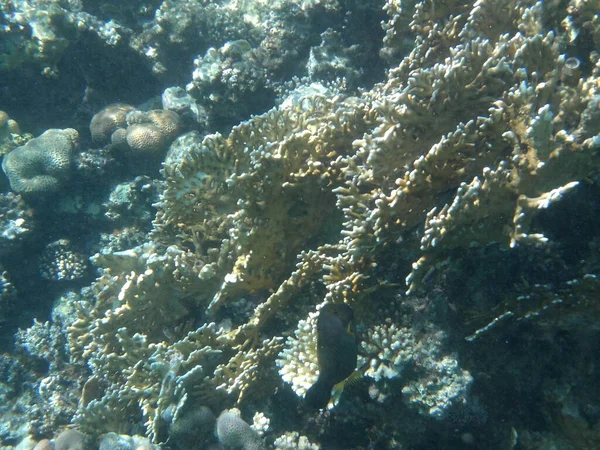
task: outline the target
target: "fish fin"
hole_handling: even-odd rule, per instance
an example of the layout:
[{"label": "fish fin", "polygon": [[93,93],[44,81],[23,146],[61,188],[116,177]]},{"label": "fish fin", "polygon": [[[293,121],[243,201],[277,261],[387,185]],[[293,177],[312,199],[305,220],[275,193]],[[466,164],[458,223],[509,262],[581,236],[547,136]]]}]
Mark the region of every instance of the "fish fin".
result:
[{"label": "fish fin", "polygon": [[310,407],[316,409],[322,409],[326,408],[331,396],[331,386],[319,379],[307,390],[305,397],[306,404]]},{"label": "fish fin", "polygon": [[338,404],[343,391],[345,387],[348,387],[358,383],[361,381],[369,365],[366,364],[361,367],[357,369],[345,379],[334,386],[332,390],[331,396],[331,400],[329,401],[328,408],[330,409]]}]

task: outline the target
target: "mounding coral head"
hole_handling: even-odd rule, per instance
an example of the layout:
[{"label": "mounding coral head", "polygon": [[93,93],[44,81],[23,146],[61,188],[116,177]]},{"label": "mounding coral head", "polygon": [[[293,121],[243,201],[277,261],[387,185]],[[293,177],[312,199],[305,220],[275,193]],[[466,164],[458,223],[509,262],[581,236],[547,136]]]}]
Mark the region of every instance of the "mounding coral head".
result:
[{"label": "mounding coral head", "polygon": [[121,128],[126,126],[126,118],[127,114],[135,109],[133,106],[121,103],[116,103],[107,106],[93,116],[90,125],[90,131],[93,141],[97,143],[103,144],[108,142],[112,134],[117,128]]},{"label": "mounding coral head", "polygon": [[30,198],[45,198],[50,194],[57,192],[68,178],[70,174],[73,154],[78,144],[78,132],[73,129],[50,129],[38,137],[29,141],[24,145],[15,149],[5,156],[2,165],[3,170],[9,179],[12,191]]}]

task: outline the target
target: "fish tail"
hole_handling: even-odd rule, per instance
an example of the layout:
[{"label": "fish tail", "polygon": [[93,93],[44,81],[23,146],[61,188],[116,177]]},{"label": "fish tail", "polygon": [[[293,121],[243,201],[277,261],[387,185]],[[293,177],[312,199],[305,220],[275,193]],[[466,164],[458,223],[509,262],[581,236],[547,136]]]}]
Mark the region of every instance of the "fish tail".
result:
[{"label": "fish tail", "polygon": [[325,409],[330,399],[332,386],[326,382],[319,378],[307,391],[305,398],[306,404],[310,407],[316,409]]}]

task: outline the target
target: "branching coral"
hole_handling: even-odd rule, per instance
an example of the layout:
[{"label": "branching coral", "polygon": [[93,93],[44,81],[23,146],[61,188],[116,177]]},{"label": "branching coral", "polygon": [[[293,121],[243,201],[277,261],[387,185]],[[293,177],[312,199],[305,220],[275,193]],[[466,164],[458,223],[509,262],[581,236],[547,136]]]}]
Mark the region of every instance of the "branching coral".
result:
[{"label": "branching coral", "polygon": [[[443,347],[449,333],[454,340],[463,336],[430,311],[427,297],[417,296],[433,277],[470,249],[495,245],[510,253],[526,246],[541,248],[552,244],[553,235],[539,230],[539,222],[599,169],[598,105],[600,66],[593,60],[577,79],[561,82],[567,56],[562,53],[567,37],[557,28],[565,8],[546,16],[542,2],[516,1],[505,7],[493,1],[408,3],[389,0],[384,53],[393,59],[405,54],[398,66],[390,69],[386,81],[352,98],[333,86],[304,86],[289,94],[280,106],[235,126],[230,133],[183,141],[164,167],[165,188],[160,197],[150,244],[129,251],[103,254],[93,258],[104,272],[94,285],[97,301],[71,329],[70,344],[76,357],[89,365],[92,379],[103,380],[99,395],[80,407],[77,420],[84,426],[97,425],[107,408],[145,418],[148,436],[159,442],[163,428],[194,395],[220,395],[232,405],[243,406],[259,393],[273,393],[287,380],[300,397],[315,375],[314,362],[303,351],[314,344],[310,325],[316,305],[324,301],[350,303],[366,328],[361,348],[372,400],[393,401],[393,388],[426,417],[442,418],[469,403],[470,373],[459,365],[458,353]],[[493,320],[532,320],[558,302],[572,306],[571,314],[590,306],[597,284],[597,267],[581,263],[573,280],[557,283],[560,296],[550,287],[521,283],[509,295],[528,295],[535,300],[518,310],[500,302],[488,313]],[[466,312],[453,303],[454,320],[466,329]],[[415,44],[409,49],[399,33],[407,22]],[[242,298],[253,307],[239,312],[234,305]],[[475,331],[471,341],[493,327]],[[104,427],[119,427],[106,421]]]}]

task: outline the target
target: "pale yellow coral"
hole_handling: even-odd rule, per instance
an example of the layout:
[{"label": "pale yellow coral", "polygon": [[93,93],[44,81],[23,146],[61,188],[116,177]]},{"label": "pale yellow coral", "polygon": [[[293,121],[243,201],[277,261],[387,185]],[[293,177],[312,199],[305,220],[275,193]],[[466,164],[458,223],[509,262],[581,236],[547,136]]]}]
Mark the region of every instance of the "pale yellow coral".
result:
[{"label": "pale yellow coral", "polygon": [[165,137],[166,140],[171,141],[179,134],[181,128],[178,114],[169,110],[152,110],[147,113],[148,120],[159,128]]},{"label": "pale yellow coral", "polygon": [[161,153],[166,150],[165,136],[157,126],[147,123],[143,123],[141,124],[133,124],[128,127],[126,139],[131,150],[135,153],[143,155],[154,156]]}]

